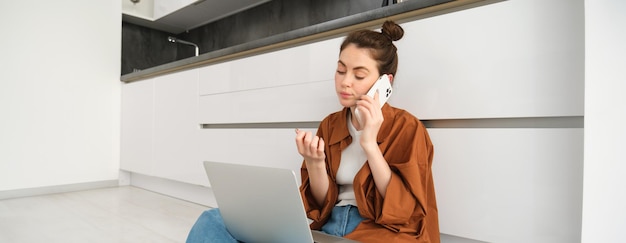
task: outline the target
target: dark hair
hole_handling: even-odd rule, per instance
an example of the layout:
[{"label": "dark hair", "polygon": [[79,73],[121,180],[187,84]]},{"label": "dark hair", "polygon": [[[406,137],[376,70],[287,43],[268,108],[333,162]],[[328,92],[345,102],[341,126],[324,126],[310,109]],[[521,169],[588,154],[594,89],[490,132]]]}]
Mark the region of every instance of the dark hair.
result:
[{"label": "dark hair", "polygon": [[379,74],[392,74],[395,76],[397,70],[398,62],[397,49],[393,42],[402,38],[404,31],[399,25],[392,21],[388,20],[383,23],[381,32],[369,30],[358,30],[350,33],[344,40],[340,48],[340,52],[344,50],[349,44],[355,44],[357,47],[370,49],[371,57],[378,62]]}]

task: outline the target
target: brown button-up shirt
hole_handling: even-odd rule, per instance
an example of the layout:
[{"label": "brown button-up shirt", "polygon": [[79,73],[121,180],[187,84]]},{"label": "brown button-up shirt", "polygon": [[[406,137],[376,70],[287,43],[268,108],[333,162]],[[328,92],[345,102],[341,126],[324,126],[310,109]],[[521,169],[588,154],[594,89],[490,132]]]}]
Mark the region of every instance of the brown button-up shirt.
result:
[{"label": "brown button-up shirt", "polygon": [[[364,242],[440,242],[437,208],[431,168],[433,156],[433,146],[425,127],[419,120],[408,112],[385,104],[382,108],[384,119],[377,137],[379,147],[392,172],[391,180],[387,188],[386,197],[382,198],[376,187],[367,161],[356,175],[353,184],[358,208],[361,215],[365,220],[352,232],[344,237]],[[302,181],[301,192],[308,217],[313,220],[311,229],[320,229],[328,219],[333,208],[338,201],[338,186],[336,182],[336,175],[341,159],[341,153],[352,141],[347,124],[348,107],[331,114],[322,121],[316,134],[325,140],[326,166],[330,184],[324,205],[318,205],[311,193],[306,165],[303,162],[301,171]]]}]

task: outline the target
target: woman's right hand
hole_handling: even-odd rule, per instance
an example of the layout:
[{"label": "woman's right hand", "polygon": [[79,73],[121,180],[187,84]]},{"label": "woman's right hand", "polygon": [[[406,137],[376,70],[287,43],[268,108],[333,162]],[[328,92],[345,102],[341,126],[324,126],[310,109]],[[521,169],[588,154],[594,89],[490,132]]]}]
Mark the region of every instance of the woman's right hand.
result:
[{"label": "woman's right hand", "polygon": [[329,184],[329,180],[326,171],[324,147],[325,145],[323,139],[315,135],[311,132],[296,130],[296,143],[299,153],[303,156],[307,168],[312,195],[318,205],[323,205],[327,195]]},{"label": "woman's right hand", "polygon": [[315,135],[311,132],[307,131],[302,131],[296,128],[296,143],[298,151],[304,159],[306,163],[309,168],[325,166],[324,161],[325,161],[324,144],[325,146],[323,139]]}]

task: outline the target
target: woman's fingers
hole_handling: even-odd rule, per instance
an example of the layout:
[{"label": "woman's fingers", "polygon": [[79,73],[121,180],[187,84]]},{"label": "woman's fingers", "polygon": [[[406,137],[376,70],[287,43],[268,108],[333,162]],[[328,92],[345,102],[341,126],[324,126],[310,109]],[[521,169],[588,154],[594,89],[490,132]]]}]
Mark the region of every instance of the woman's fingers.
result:
[{"label": "woman's fingers", "polygon": [[311,138],[311,142],[310,142],[309,146],[311,150],[312,151],[316,151],[318,146],[319,141],[319,137],[317,136],[315,136]]},{"label": "woman's fingers", "polygon": [[325,144],[323,139],[321,138],[319,138],[319,140],[317,148],[317,153],[318,157],[323,157],[325,156],[324,151],[324,146]]},{"label": "woman's fingers", "polygon": [[298,152],[302,155],[304,155],[305,152],[304,137],[306,134],[298,129],[296,129],[296,136],[295,141],[297,146]]},{"label": "woman's fingers", "polygon": [[382,123],[383,119],[384,119],[382,114],[381,107],[379,103],[379,95],[377,91],[373,98],[366,95],[363,95],[359,101],[357,101],[357,108],[359,111],[361,122],[361,126],[365,127],[370,126],[370,123],[372,127],[376,124]]},{"label": "woman's fingers", "polygon": [[315,135],[311,132],[306,131],[302,131],[296,128],[296,144],[298,148],[298,152],[305,158],[324,158],[324,144],[323,139]]}]

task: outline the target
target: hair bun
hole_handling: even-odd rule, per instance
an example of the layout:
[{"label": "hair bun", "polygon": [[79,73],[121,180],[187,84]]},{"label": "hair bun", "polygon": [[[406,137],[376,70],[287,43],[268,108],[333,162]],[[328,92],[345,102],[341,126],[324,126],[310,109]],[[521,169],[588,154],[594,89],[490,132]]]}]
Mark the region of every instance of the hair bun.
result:
[{"label": "hair bun", "polygon": [[401,26],[390,20],[386,20],[383,24],[381,32],[384,36],[388,37],[391,41],[395,41],[399,40],[403,37],[404,31]]}]

